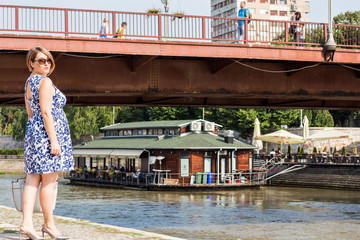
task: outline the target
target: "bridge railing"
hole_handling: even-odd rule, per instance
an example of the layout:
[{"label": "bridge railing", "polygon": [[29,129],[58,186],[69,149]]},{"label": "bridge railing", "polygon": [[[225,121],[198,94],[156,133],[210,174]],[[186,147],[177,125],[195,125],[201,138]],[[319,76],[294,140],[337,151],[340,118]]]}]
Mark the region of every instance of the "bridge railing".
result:
[{"label": "bridge railing", "polygon": [[[0,32],[4,34],[27,34],[46,35],[66,37],[99,37],[99,31],[104,18],[109,19],[109,33],[108,38],[114,37],[122,22],[127,22],[126,39],[135,39],[181,41],[233,43],[250,43],[280,45],[311,46],[319,46],[324,44],[327,38],[327,24],[303,22],[304,34],[304,43],[297,43],[294,35],[291,30],[295,22],[287,21],[263,20],[255,19],[245,19],[245,39],[240,41],[237,24],[239,19],[235,18],[180,15],[156,14],[109,11],[53,8],[31,7],[0,5]],[[334,29],[335,39],[340,47],[360,48],[360,26],[335,24]]]}]

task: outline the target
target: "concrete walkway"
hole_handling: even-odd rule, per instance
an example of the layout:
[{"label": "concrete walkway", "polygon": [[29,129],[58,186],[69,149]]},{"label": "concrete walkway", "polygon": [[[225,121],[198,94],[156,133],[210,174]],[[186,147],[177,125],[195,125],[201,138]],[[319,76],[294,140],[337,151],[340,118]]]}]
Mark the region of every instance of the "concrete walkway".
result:
[{"label": "concrete walkway", "polygon": [[[56,216],[55,219],[57,226],[60,231],[74,240],[104,240],[137,239],[157,239],[180,240],[180,238],[172,237],[160,234],[153,233],[132,229],[108,225],[93,223],[88,221]],[[19,226],[21,222],[21,214],[12,208],[0,206],[0,240],[6,240],[19,239]],[[43,219],[41,214],[34,214],[34,220],[35,228],[40,230],[43,223]]]}]

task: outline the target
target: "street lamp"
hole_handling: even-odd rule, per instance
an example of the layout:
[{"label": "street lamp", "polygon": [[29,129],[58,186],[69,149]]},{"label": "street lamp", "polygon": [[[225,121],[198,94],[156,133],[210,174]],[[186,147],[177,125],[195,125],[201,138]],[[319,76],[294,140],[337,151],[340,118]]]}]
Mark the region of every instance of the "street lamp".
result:
[{"label": "street lamp", "polygon": [[[168,36],[169,34],[169,19],[167,15],[165,18],[165,36]],[[162,4],[164,5],[165,13],[167,14],[169,10],[169,4],[170,0],[161,0]]]},{"label": "street lamp", "polygon": [[[336,50],[337,45],[336,45],[333,34],[332,16],[332,0],[329,0],[329,30],[327,42],[325,43],[324,48],[325,53],[327,53],[329,53],[330,57],[329,61],[330,60],[333,61],[333,57]],[[325,54],[325,58],[326,58],[326,54]]]},{"label": "street lamp", "polygon": [[161,0],[162,4],[164,4],[165,13],[168,13],[169,9],[169,1],[171,0]]}]

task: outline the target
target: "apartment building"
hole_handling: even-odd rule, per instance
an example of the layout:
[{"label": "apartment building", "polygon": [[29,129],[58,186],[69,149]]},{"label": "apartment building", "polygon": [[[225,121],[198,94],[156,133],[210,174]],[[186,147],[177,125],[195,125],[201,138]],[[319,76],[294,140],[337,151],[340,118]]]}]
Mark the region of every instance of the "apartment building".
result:
[{"label": "apartment building", "polygon": [[[246,7],[251,14],[253,19],[275,20],[284,21],[294,21],[294,13],[298,11],[302,14],[302,19],[305,23],[311,21],[307,15],[310,11],[310,0],[211,0],[211,16],[216,17],[221,17],[236,18],[240,8],[240,4],[242,1],[246,1]],[[232,39],[236,36],[236,26],[234,21],[222,20],[218,20],[213,22],[213,31],[212,36],[213,38]],[[250,36],[255,34],[255,31],[262,35],[266,34],[263,30],[261,34],[259,31],[267,23],[252,21],[249,28],[250,32],[249,31]],[[272,30],[274,36],[275,32],[280,31],[283,29],[279,28],[276,30]],[[260,23],[263,26],[255,26]]]}]

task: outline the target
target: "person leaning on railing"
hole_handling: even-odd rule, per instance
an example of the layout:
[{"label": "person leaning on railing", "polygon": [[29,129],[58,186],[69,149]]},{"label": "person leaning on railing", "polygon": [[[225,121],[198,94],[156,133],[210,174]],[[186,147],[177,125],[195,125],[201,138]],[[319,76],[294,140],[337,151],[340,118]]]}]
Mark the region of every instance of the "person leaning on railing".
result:
[{"label": "person leaning on railing", "polygon": [[[302,23],[301,13],[300,12],[296,12],[295,15],[295,22],[294,27],[295,25],[294,32],[294,38],[296,42],[300,42],[303,43],[305,39],[305,27],[304,23]],[[305,46],[302,44],[296,44],[299,46]]]}]

